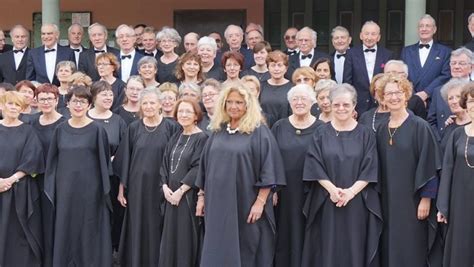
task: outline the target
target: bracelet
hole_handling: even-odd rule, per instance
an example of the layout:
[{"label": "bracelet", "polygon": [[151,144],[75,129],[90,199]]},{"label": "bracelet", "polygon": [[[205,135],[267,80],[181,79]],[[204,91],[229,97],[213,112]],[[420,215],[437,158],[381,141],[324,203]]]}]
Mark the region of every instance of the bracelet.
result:
[{"label": "bracelet", "polygon": [[259,196],[257,196],[257,200],[261,201],[263,205],[264,204],[265,206],[266,202],[263,198],[262,198]]},{"label": "bracelet", "polygon": [[202,197],[200,196],[204,197],[205,195],[205,193],[203,192],[198,192],[197,195],[198,197]]}]

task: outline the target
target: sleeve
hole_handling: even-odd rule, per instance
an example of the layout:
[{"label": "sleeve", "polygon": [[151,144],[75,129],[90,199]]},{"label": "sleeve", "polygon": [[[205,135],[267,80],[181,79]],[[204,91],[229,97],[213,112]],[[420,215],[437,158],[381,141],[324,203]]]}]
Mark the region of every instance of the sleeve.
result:
[{"label": "sleeve", "polygon": [[55,206],[55,183],[57,167],[58,157],[59,152],[58,147],[59,137],[61,129],[59,125],[55,130],[52,137],[48,151],[48,154],[46,158],[46,165],[44,179],[44,190],[47,197],[52,206]]},{"label": "sleeve", "polygon": [[378,158],[376,146],[376,142],[375,133],[367,129],[364,139],[364,146],[363,157],[360,168],[358,180],[361,181],[366,181],[370,183],[377,183],[378,179]]},{"label": "sleeve", "polygon": [[106,202],[109,209],[112,210],[111,200],[109,196],[111,187],[110,182],[110,177],[112,174],[112,168],[110,160],[110,156],[109,145],[107,135],[104,129],[100,126],[98,126],[97,140],[98,154],[99,162],[102,184],[103,193],[106,198]]},{"label": "sleeve", "polygon": [[437,208],[447,219],[449,215],[450,198],[452,185],[452,181],[454,168],[454,163],[456,159],[456,148],[455,143],[457,139],[458,141],[458,136],[455,131],[449,138],[447,144],[444,155],[443,163],[440,181],[439,190],[437,198]]},{"label": "sleeve", "polygon": [[450,64],[449,66],[450,58],[450,54],[451,50],[446,48],[443,50],[446,50],[442,59],[444,61],[443,64],[441,72],[427,87],[424,91],[431,97],[435,88],[441,86],[448,81],[451,77]]},{"label": "sleeve", "polygon": [[22,151],[21,156],[21,164],[17,167],[16,171],[22,171],[33,176],[35,174],[44,173],[44,156],[41,142],[35,132],[33,128],[29,127],[29,132],[26,137],[27,138]]},{"label": "sleeve", "polygon": [[194,187],[199,167],[200,160],[203,148],[205,145],[207,140],[207,136],[203,133],[195,144],[192,155],[191,156],[191,163],[189,171],[187,173],[181,181],[181,183],[185,184],[191,187]]},{"label": "sleeve", "polygon": [[254,162],[253,161],[254,167],[258,176],[258,179],[255,186],[260,187],[265,187],[282,186],[286,185],[286,180],[283,162],[279,148],[271,132],[267,126],[263,125],[255,129],[253,133],[252,140],[252,148],[254,148],[253,154]]},{"label": "sleeve", "polygon": [[438,173],[441,169],[441,154],[439,150],[438,144],[428,124],[420,118],[419,119],[416,131],[416,150],[418,162],[416,167],[415,182],[415,186],[414,190],[420,194],[420,197],[426,197],[435,198],[437,193]]},{"label": "sleeve", "polygon": [[309,146],[305,159],[304,167],[303,172],[303,181],[311,181],[326,180],[330,180],[325,167],[324,158],[321,145],[322,141],[321,138],[322,136],[316,132],[313,136],[311,144]]},{"label": "sleeve", "polygon": [[36,81],[36,76],[34,63],[33,56],[34,51],[32,49],[28,54],[27,58],[26,75],[26,80],[32,81]]},{"label": "sleeve", "polygon": [[130,166],[132,153],[133,149],[132,138],[132,128],[134,124],[131,124],[127,129],[121,140],[118,148],[116,152],[112,166],[113,166],[113,173],[120,178],[120,182],[126,187],[127,187]]}]

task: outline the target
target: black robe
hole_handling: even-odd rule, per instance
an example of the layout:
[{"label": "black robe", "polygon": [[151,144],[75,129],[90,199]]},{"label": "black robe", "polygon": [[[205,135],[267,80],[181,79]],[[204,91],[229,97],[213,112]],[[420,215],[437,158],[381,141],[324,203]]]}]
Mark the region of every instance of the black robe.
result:
[{"label": "black robe", "polygon": [[287,95],[288,91],[293,87],[291,82],[281,85],[275,86],[268,83],[267,81],[261,83],[261,92],[259,96],[259,99],[263,113],[268,115],[266,116],[268,126],[269,124],[270,129],[274,123],[279,120],[288,117],[292,114],[290,105],[288,101]]},{"label": "black robe", "polygon": [[55,212],[53,239],[52,266],[110,266],[112,259],[112,249],[110,231],[110,217],[111,207],[109,195],[110,189],[109,177],[110,173],[110,160],[107,136],[105,130],[94,121],[81,128],[74,128],[66,121],[57,127],[52,138],[47,159],[47,166],[45,174],[45,192]]},{"label": "black robe", "polygon": [[248,224],[247,219],[252,206],[256,200],[260,188],[276,187],[285,184],[285,180],[282,159],[275,140],[270,131],[265,125],[261,125],[250,134],[241,133],[229,134],[224,128],[212,134],[209,138],[202,154],[196,185],[205,191],[205,230],[200,266],[253,267],[269,267],[273,265],[276,226],[271,197],[267,200],[262,216],[255,224]]},{"label": "black robe", "polygon": [[127,126],[134,121],[139,119],[139,117],[137,113],[135,112],[130,112],[126,110],[125,109],[122,104],[122,106],[120,106],[114,110],[114,113],[118,115],[124,120],[127,125]]},{"label": "black robe", "polygon": [[162,230],[162,207],[164,199],[160,183],[159,172],[166,146],[171,137],[180,127],[171,120],[163,119],[157,128],[147,129],[141,119],[130,124],[120,144],[113,162],[114,174],[118,175],[126,191],[127,207],[125,211],[119,249],[121,267],[158,266],[159,262],[159,254]]},{"label": "black robe", "polygon": [[387,122],[390,116],[390,112],[377,112],[376,114],[377,107],[375,107],[365,112],[359,116],[358,121],[361,124],[371,128],[375,133],[380,124]]},{"label": "black robe", "polygon": [[244,70],[241,72],[239,76],[242,77],[247,75],[251,75],[257,78],[259,81],[261,83],[265,81],[266,81],[271,78],[271,76],[269,72],[267,71],[263,73],[257,72],[251,68],[250,69]]},{"label": "black robe", "polygon": [[[431,189],[427,187],[436,180],[441,167],[440,158],[440,153],[436,139],[432,132],[428,123],[411,113],[393,135],[393,143],[389,146],[389,138],[388,121],[384,122],[377,130],[377,144],[380,166],[381,194],[384,223],[381,245],[381,262],[384,267],[397,267],[401,266],[412,267],[437,266],[439,259],[439,251],[437,235],[436,209],[433,200],[430,209],[430,214],[428,218],[421,221],[417,219],[418,206],[421,199],[425,194],[432,195],[436,195],[437,188]],[[396,130],[391,129],[391,134]]]},{"label": "black robe", "polygon": [[[447,219],[448,223],[443,258],[443,266],[474,266],[474,186],[474,168],[469,168],[466,162],[466,157],[465,153],[467,134],[466,136],[465,127],[458,127],[452,134],[447,142],[447,146],[444,155],[443,167],[440,182],[437,204],[439,210]],[[474,137],[469,137],[467,153],[467,158],[470,165],[474,167]]]},{"label": "black robe", "polygon": [[463,125],[458,125],[460,124],[453,123],[447,126],[443,132],[442,135],[440,143],[440,149],[443,156],[447,145],[447,143],[450,138],[450,137],[455,130],[460,127],[462,127],[466,125],[472,123],[470,122]]},{"label": "black robe", "polygon": [[312,141],[312,137],[317,128],[325,124],[317,119],[312,125],[305,129],[296,129],[290,122],[288,118],[279,121],[273,125],[272,132],[278,144],[283,160],[287,185],[278,193],[277,220],[277,237],[275,261],[275,266],[288,267],[300,267],[304,236],[305,219],[303,213],[304,196],[303,173],[304,161],[308,147]]},{"label": "black robe", "polygon": [[[375,188],[378,182],[378,165],[375,134],[368,128],[359,124],[351,131],[336,132],[331,123],[327,123],[317,129],[308,150],[304,165],[303,180],[311,183],[309,192],[306,198],[303,211],[306,217],[305,239],[301,266],[319,266],[324,267],[343,266],[360,267],[379,266],[378,257],[378,246],[382,229],[382,215],[378,193]],[[349,202],[347,206],[338,208],[330,199],[329,194],[319,183],[320,180],[329,180],[338,188],[348,188],[358,181],[365,181],[369,184]]]},{"label": "black robe", "polygon": [[195,182],[198,170],[201,153],[208,137],[206,133],[202,132],[189,135],[182,135],[180,131],[171,138],[166,148],[164,157],[160,172],[161,178],[161,185],[166,184],[174,192],[183,184],[192,187],[183,196],[178,206],[174,206],[165,200],[162,239],[160,251],[160,262],[158,266],[176,266],[187,267],[198,266],[199,241],[200,233],[198,217],[195,216],[197,200],[197,191],[195,187]]},{"label": "black robe", "polygon": [[156,80],[161,84],[165,82],[169,82],[174,83],[178,82],[178,81],[175,75],[175,71],[178,61],[178,59],[170,63],[166,64],[161,61],[161,59],[158,59],[158,70]]},{"label": "black robe", "polygon": [[31,125],[24,124],[14,127],[6,127],[0,124],[0,177],[7,178],[19,171],[24,171],[27,175],[22,178],[7,191],[0,193],[0,266],[10,267],[25,266],[38,267],[42,266],[43,249],[43,245],[41,225],[40,196],[38,187],[35,179],[29,175],[44,172],[44,158],[40,141]]}]

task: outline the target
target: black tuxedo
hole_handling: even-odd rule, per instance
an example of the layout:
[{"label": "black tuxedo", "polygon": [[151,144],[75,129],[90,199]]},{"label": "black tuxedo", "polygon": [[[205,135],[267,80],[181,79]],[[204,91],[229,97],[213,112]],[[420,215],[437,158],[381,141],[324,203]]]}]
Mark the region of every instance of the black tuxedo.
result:
[{"label": "black tuxedo", "polygon": [[[159,49],[155,50],[157,51],[155,55],[153,57],[158,61],[163,54],[164,53],[160,50]],[[144,49],[139,49],[141,50],[136,50],[136,51],[144,56],[153,56],[150,54],[146,53]]]},{"label": "black tuxedo", "polygon": [[[294,71],[298,68],[301,67],[300,62],[300,55],[301,51],[299,51],[299,52],[289,57],[289,64],[287,72],[285,76],[285,77],[291,81],[292,76]],[[316,49],[314,49],[314,53],[312,54],[310,66],[311,68],[319,58],[329,58],[331,57],[327,54],[323,52]]]},{"label": "black tuxedo", "polygon": [[[94,48],[90,48],[80,53],[79,61],[79,65],[78,67],[79,71],[83,72],[89,76],[93,81],[97,81],[101,79],[96,68],[95,62],[96,56],[96,54]],[[110,53],[114,54],[117,58],[118,61],[120,61],[119,57],[120,53],[121,52],[117,49],[112,47],[107,46],[107,52]]]},{"label": "black tuxedo", "polygon": [[[26,79],[32,81],[36,81],[40,83],[52,83],[58,86],[60,85],[59,81],[55,73],[53,76],[53,82],[49,81],[47,73],[45,55],[45,46],[41,46],[30,50],[27,59],[26,75]],[[55,67],[61,61],[70,61],[75,62],[75,58],[74,51],[67,47],[61,46],[58,44],[57,46]]]},{"label": "black tuxedo", "polygon": [[[137,64],[138,66],[138,62],[143,56],[144,58],[143,54],[136,52],[135,53],[133,60],[132,67],[130,72],[130,76],[134,75],[138,75],[138,69]],[[120,67],[117,71],[118,77],[120,79],[122,79],[121,74],[121,69]],[[122,60],[119,54],[119,62],[123,61]],[[124,82],[126,82],[125,80]]]},{"label": "black tuxedo", "polygon": [[[354,86],[357,92],[357,103],[356,110],[359,115],[368,110],[375,105],[374,100],[370,94],[369,88],[370,84],[363,48],[362,46],[358,46],[351,49],[347,50],[344,65],[343,82],[348,83]],[[374,76],[379,73],[383,73],[383,69],[386,62],[394,58],[394,53],[378,45],[376,52],[376,56],[373,73]]]},{"label": "black tuxedo", "polygon": [[14,85],[19,82],[26,79],[26,71],[27,59],[30,49],[26,48],[23,56],[17,70],[15,64],[14,53],[13,51],[9,51],[5,53],[0,55],[0,82],[7,82]]}]

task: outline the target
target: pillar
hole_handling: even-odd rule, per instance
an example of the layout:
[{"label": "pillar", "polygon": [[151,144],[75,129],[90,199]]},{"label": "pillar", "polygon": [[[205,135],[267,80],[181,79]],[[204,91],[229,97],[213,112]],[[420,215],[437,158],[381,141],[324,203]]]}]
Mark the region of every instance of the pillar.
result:
[{"label": "pillar", "polygon": [[42,0],[42,24],[51,23],[53,23],[59,26],[60,16],[60,11],[59,4],[60,0]]},{"label": "pillar", "polygon": [[404,39],[405,46],[413,44],[419,40],[417,27],[418,21],[426,12],[426,0],[405,0],[405,41]]}]

